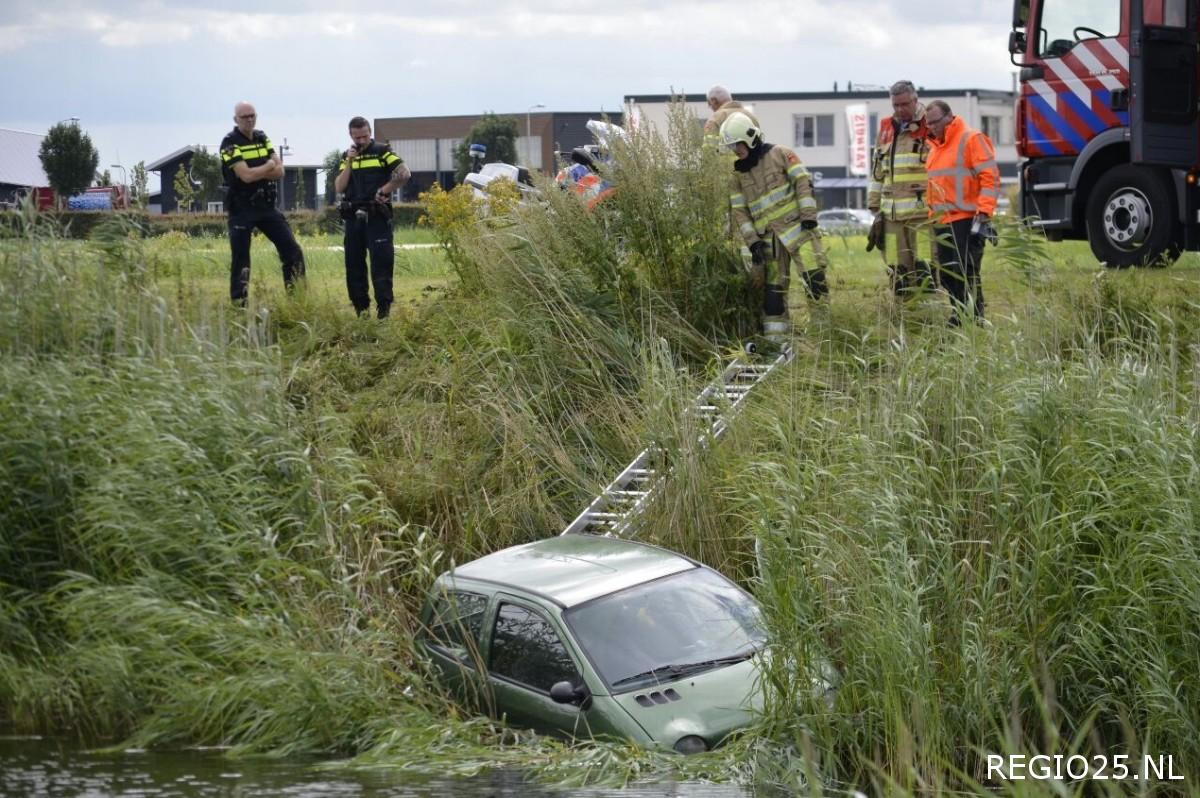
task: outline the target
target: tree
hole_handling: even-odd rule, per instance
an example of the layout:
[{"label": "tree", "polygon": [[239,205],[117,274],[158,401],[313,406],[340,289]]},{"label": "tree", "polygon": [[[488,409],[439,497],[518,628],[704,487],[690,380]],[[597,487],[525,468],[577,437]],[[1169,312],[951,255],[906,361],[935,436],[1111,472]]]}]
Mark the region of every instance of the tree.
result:
[{"label": "tree", "polygon": [[147,207],[149,194],[148,189],[148,174],[143,160],[133,166],[131,172],[132,182],[131,186],[132,200],[139,208],[144,209]]},{"label": "tree", "polygon": [[196,185],[191,178],[187,163],[181,163],[177,169],[173,183],[173,187],[177,202],[177,210],[185,212],[192,210],[192,206],[196,193]]},{"label": "tree", "polygon": [[95,176],[99,161],[99,154],[88,135],[81,130],[77,123],[61,122],[50,128],[40,147],[39,158],[50,185],[61,202],[87,188]]},{"label": "tree", "polygon": [[112,181],[112,177],[109,169],[106,169],[102,172],[96,173],[95,185],[99,187],[110,187],[113,185]]},{"label": "tree", "polygon": [[335,150],[329,151],[324,158],[322,167],[325,172],[325,186],[324,191],[326,200],[326,204],[332,204],[336,199],[334,187],[334,181],[338,173],[341,160],[344,150]]},{"label": "tree", "polygon": [[461,183],[471,168],[469,153],[469,146],[474,143],[484,144],[487,149],[486,163],[499,162],[514,164],[517,160],[516,143],[519,133],[516,119],[512,117],[501,117],[492,112],[486,112],[476,123],[455,150],[456,182]]},{"label": "tree", "polygon": [[222,190],[224,182],[219,155],[209,153],[206,148],[200,145],[195,145],[190,165],[190,171],[193,182],[200,183],[195,198],[201,209],[207,209],[208,203],[222,201],[224,195]]}]

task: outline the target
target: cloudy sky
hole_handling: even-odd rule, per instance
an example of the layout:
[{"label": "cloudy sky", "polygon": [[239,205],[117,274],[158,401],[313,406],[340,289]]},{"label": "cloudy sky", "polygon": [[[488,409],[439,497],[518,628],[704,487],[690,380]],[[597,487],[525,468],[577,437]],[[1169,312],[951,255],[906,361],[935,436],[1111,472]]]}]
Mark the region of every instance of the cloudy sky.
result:
[{"label": "cloudy sky", "polygon": [[347,145],[345,121],[356,113],[367,117],[472,114],[488,110],[521,116],[535,103],[560,111],[619,111],[625,95],[703,92],[716,81],[727,84],[734,93],[831,90],[833,83],[887,84],[903,76],[929,88],[1011,88],[1013,71],[1005,51],[1012,5],[1004,0],[634,0],[450,0],[342,3],[335,0],[209,2],[0,0],[0,126],[41,133],[58,121],[77,116],[100,150],[102,166],[152,161],[187,144],[215,145],[231,126],[232,104],[243,97],[257,104],[260,125],[278,146],[286,137],[293,163],[318,163],[326,151]]}]

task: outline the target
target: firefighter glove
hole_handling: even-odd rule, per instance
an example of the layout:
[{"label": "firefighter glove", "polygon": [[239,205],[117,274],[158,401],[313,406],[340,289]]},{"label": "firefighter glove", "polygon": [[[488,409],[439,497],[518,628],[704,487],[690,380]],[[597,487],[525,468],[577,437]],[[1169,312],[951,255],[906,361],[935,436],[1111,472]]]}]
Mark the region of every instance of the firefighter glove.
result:
[{"label": "firefighter glove", "polygon": [[767,260],[767,242],[760,240],[755,242],[749,247],[753,264],[757,266],[764,266]]},{"label": "firefighter glove", "polygon": [[818,227],[818,222],[814,219],[806,219],[801,222],[801,226],[803,230],[812,230]]},{"label": "firefighter glove", "polygon": [[866,251],[869,252],[877,248],[882,251],[885,246],[885,231],[884,218],[882,214],[876,214],[868,233],[867,240]]}]

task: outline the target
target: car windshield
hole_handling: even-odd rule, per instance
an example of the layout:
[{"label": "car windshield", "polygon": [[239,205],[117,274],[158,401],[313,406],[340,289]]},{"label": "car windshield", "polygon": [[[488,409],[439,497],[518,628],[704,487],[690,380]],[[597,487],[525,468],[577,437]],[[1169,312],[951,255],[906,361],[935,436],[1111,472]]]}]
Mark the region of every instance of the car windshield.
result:
[{"label": "car windshield", "polygon": [[614,689],[635,688],[717,668],[750,658],[766,641],[758,605],[749,596],[723,577],[705,568],[697,568],[609,595],[568,611],[564,616],[603,679]]}]

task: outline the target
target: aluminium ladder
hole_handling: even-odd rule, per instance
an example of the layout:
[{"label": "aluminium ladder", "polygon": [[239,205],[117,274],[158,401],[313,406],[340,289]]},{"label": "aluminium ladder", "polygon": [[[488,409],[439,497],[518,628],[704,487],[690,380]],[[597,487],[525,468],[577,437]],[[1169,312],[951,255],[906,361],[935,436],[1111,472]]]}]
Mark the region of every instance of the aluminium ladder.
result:
[{"label": "aluminium ladder", "polygon": [[[670,470],[661,467],[665,459],[662,447],[651,445],[641,451],[618,475],[563,531],[561,535],[583,533],[622,537],[631,532],[635,520],[661,491]],[[777,368],[792,359],[793,351],[788,345],[773,360],[759,364],[735,360],[698,395],[686,413],[697,418],[705,427],[698,438],[702,447],[720,439],[754,387],[761,383]]]}]

